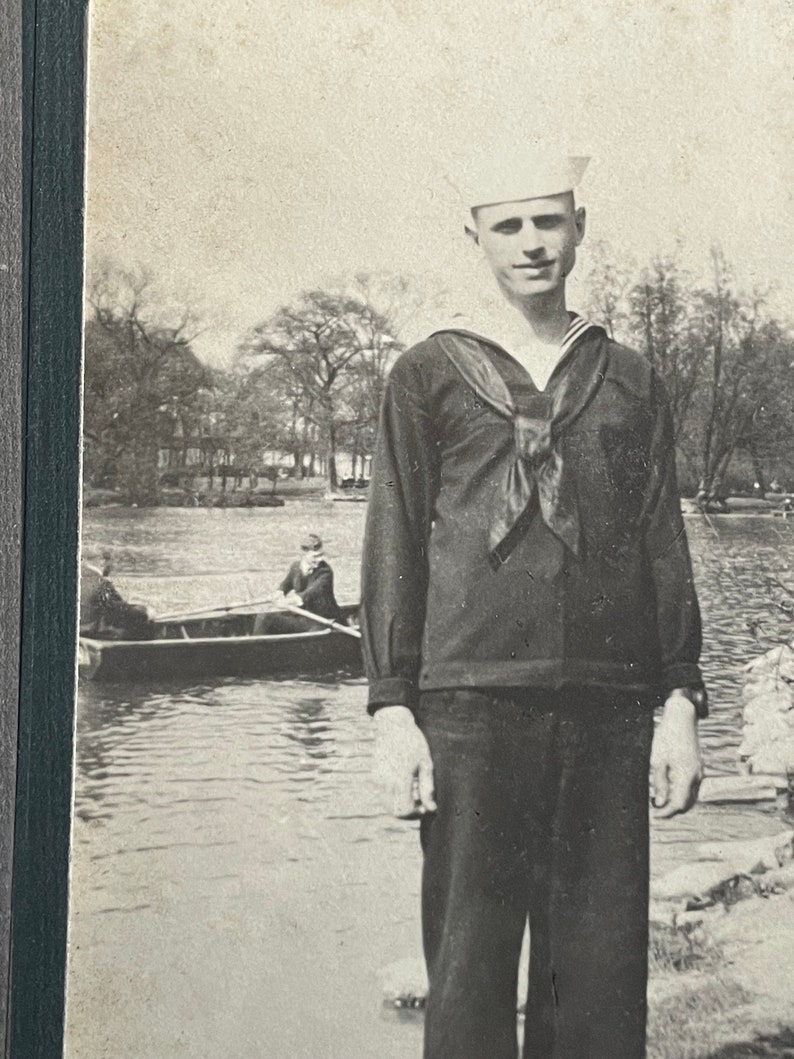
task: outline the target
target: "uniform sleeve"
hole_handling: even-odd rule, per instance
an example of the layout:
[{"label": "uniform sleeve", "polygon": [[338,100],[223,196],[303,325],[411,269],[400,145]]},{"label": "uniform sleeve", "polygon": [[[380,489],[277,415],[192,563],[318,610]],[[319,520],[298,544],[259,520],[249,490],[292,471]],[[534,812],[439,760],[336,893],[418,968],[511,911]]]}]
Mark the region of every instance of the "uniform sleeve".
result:
[{"label": "uniform sleeve", "polygon": [[334,597],[333,586],[333,573],[330,565],[325,564],[317,570],[309,585],[302,593],[303,605],[311,610],[311,605],[320,605],[327,609],[333,606]]},{"label": "uniform sleeve", "polygon": [[378,438],[372,473],[363,551],[361,628],[366,672],[369,683],[369,712],[375,712],[380,706],[402,704],[412,709],[416,702],[428,579],[427,548],[438,482],[438,456],[434,428],[415,380],[413,386],[398,362],[388,381],[381,410]]},{"label": "uniform sleeve", "polygon": [[675,449],[672,419],[666,395],[660,382],[655,376],[653,380],[652,404],[654,412],[651,458],[650,486],[645,511],[645,545],[655,589],[658,632],[661,651],[663,690],[667,692],[677,687],[703,687],[699,661],[702,638],[700,612],[694,585],[690,556],[678,490],[675,463]]},{"label": "uniform sleeve", "polygon": [[108,626],[124,630],[125,634],[133,634],[140,633],[150,625],[146,607],[142,605],[128,603],[109,580],[104,578],[100,587],[99,602],[99,620]]},{"label": "uniform sleeve", "polygon": [[294,581],[294,564],[290,566],[287,574],[280,584],[279,589],[282,593],[286,595],[293,589]]}]

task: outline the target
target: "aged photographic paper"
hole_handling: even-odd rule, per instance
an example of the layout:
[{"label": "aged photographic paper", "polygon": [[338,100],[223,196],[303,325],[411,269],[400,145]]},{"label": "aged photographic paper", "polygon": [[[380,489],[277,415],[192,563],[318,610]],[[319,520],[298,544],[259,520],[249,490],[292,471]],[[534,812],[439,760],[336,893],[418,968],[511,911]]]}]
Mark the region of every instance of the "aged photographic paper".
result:
[{"label": "aged photographic paper", "polygon": [[[95,1],[90,9],[80,635],[68,982],[67,1057],[402,1057],[422,1054],[424,997],[418,823],[388,813],[373,774],[373,737],[361,656],[360,567],[383,393],[398,355],[441,329],[471,330],[499,301],[486,237],[466,238],[472,205],[543,199],[576,189],[576,264],[561,255],[568,307],[599,327],[599,342],[625,344],[647,360],[669,396],[683,515],[703,621],[702,670],[711,713],[698,723],[706,776],[694,810],[652,823],[648,1056],[663,1059],[781,1055],[794,1044],[791,908],[793,820],[786,815],[791,723],[794,469],[791,269],[789,3],[649,3],[434,5],[324,2],[263,5]],[[522,144],[590,161],[580,180],[467,198],[471,156]],[[400,567],[392,529],[369,544],[371,565]],[[431,434],[401,423],[417,476]],[[556,500],[544,522],[580,558]],[[552,282],[551,238],[530,282]],[[616,445],[609,488],[633,456]],[[588,482],[567,482],[584,509]]]}]

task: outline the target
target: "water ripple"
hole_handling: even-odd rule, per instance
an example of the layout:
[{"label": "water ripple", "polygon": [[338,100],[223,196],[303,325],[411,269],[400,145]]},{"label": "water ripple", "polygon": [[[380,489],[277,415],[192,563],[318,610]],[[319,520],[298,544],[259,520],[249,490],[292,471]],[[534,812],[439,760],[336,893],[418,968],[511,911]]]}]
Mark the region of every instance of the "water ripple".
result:
[{"label": "water ripple", "polygon": [[[255,1020],[260,994],[277,1010],[296,1010],[293,996],[312,997],[311,1008],[328,1032],[338,1023],[351,1041],[377,1010],[378,994],[372,968],[418,951],[417,904],[419,860],[416,822],[397,822],[384,813],[370,772],[371,728],[365,714],[366,687],[360,679],[326,682],[222,679],[192,686],[114,687],[86,684],[79,689],[70,988],[89,1023],[91,976],[105,983],[131,963],[149,983],[157,1010],[167,1010],[174,990],[184,989],[216,1014],[226,981],[236,997],[253,988],[256,999],[246,1017]],[[150,513],[88,512],[84,531],[94,547],[115,546],[117,567],[133,576],[136,594],[164,610],[218,603],[219,578],[188,577],[190,570],[235,568],[224,584],[231,599],[272,586],[290,558],[297,516],[311,526],[319,515],[343,599],[356,598],[362,505],[330,505],[260,513],[169,510]],[[714,518],[711,523],[687,520],[706,631],[703,664],[711,698],[712,714],[702,725],[707,765],[711,772],[734,772],[740,733],[739,689],[742,665],[792,629],[765,583],[768,573],[794,564],[794,524],[764,519]],[[776,828],[770,808],[706,808],[654,828],[654,871],[678,862],[705,833],[722,840]],[[297,1054],[303,1029],[283,1023],[272,1055]],[[148,1019],[118,982],[130,1010],[124,1030],[133,1039]],[[355,1054],[404,1055],[385,1027],[379,1044]],[[177,1054],[128,1043],[101,1053],[124,1056]],[[93,1022],[100,1026],[107,1016],[101,989]],[[175,975],[172,968],[182,952],[194,955]],[[222,1055],[218,1043],[191,1054]]]}]

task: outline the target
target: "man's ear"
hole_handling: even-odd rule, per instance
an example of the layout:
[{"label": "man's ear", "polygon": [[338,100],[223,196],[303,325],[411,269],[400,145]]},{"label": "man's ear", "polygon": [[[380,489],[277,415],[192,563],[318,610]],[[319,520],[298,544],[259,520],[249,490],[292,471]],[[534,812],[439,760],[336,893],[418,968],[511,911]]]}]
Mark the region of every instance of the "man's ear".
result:
[{"label": "man's ear", "polygon": [[586,211],[585,207],[581,206],[576,208],[575,213],[576,245],[580,245],[584,237],[586,228]]}]

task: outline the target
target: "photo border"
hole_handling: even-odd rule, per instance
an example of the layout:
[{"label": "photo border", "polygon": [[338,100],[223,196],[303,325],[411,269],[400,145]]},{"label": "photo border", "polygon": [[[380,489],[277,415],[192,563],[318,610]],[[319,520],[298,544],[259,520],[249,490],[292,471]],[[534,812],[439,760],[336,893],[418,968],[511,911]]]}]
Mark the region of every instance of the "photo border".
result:
[{"label": "photo border", "polygon": [[11,910],[18,697],[19,683],[22,482],[21,465],[22,358],[18,354],[22,347],[22,238],[21,5],[9,2],[0,8],[0,347],[3,351],[0,363],[0,491],[2,498],[0,509],[0,591],[5,604],[0,611],[0,1043],[3,1055],[7,1055],[7,1035]]},{"label": "photo border", "polygon": [[[3,473],[8,492],[3,498],[3,723],[2,796],[11,791],[16,765],[16,795],[9,942],[4,932],[3,953],[10,953],[9,989],[4,994],[4,1055],[57,1059],[63,1051],[74,706],[78,528],[80,397],[84,223],[84,143],[87,4],[82,0],[19,0],[3,7],[1,40],[4,112],[3,167],[3,217],[3,263],[10,267],[3,279],[3,329],[8,331],[8,351],[21,350],[21,357],[7,356],[3,369]],[[11,815],[7,814],[0,847],[7,856]],[[4,898],[8,870],[5,859],[0,893]],[[18,737],[16,762],[12,755],[14,727]]]}]

